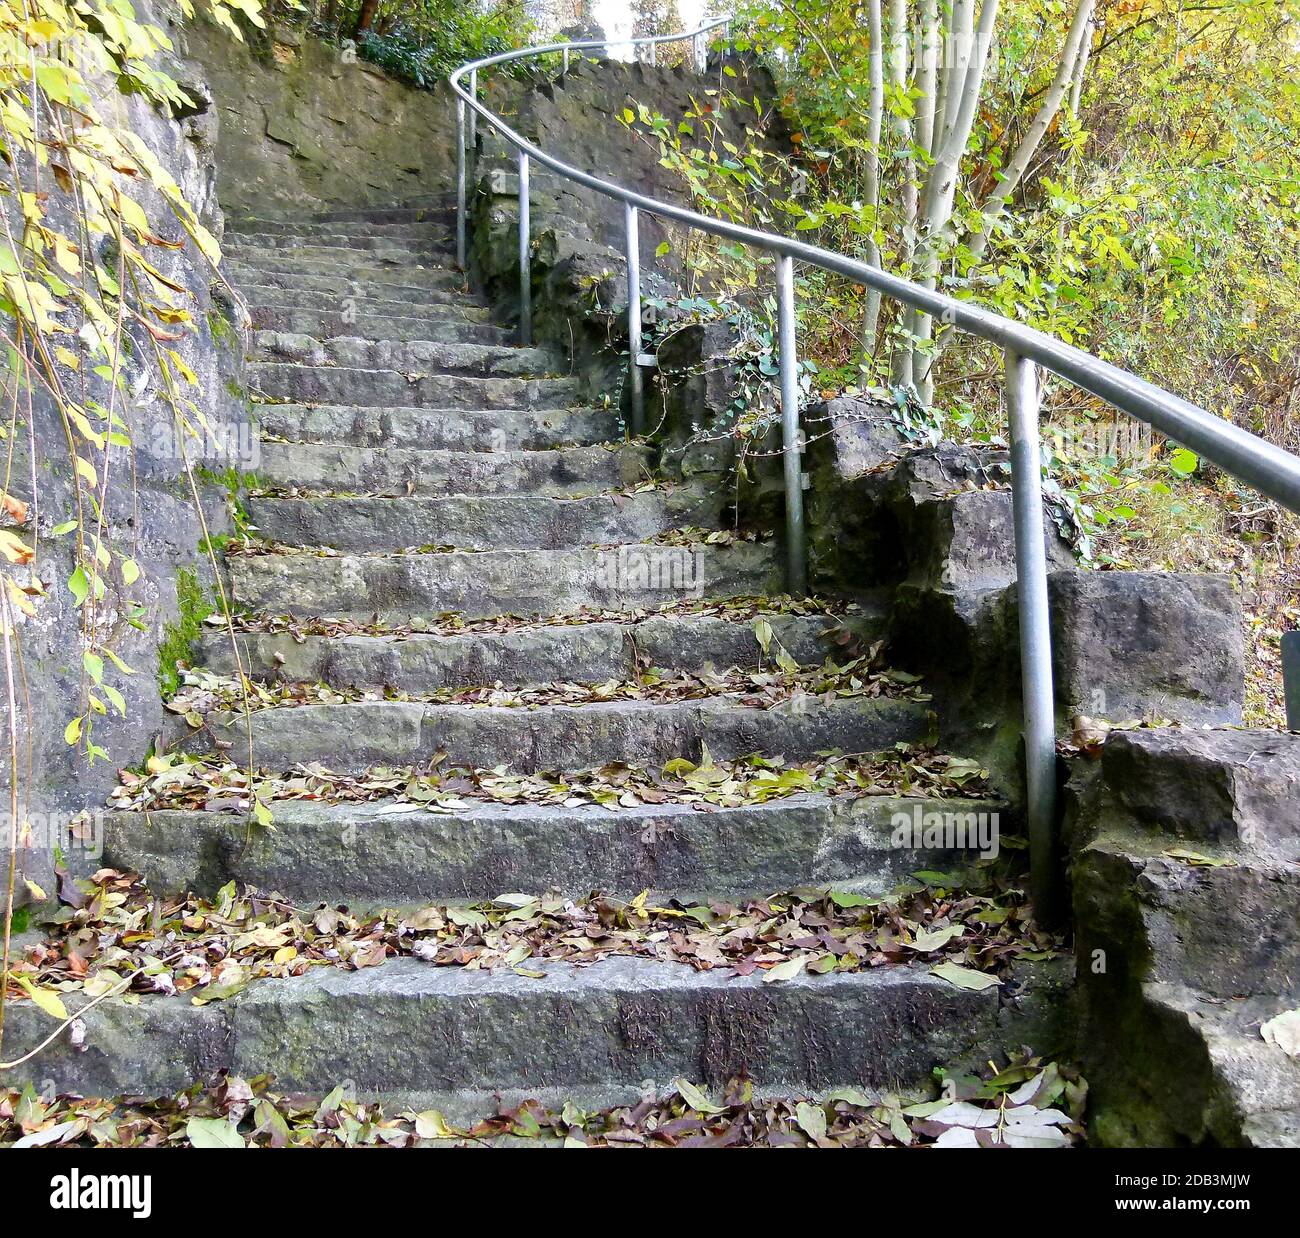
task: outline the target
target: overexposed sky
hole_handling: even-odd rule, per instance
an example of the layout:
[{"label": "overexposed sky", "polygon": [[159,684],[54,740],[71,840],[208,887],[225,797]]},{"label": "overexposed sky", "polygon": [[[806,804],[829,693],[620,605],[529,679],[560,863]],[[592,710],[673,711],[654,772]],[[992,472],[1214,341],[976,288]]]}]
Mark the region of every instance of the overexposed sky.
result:
[{"label": "overexposed sky", "polygon": [[[628,0],[595,0],[593,7],[595,17],[611,41],[630,37],[634,21],[634,14]],[[678,0],[678,7],[685,29],[691,28],[699,23],[705,10],[705,0]],[[628,49],[614,47],[610,49],[617,56],[623,56]]]}]

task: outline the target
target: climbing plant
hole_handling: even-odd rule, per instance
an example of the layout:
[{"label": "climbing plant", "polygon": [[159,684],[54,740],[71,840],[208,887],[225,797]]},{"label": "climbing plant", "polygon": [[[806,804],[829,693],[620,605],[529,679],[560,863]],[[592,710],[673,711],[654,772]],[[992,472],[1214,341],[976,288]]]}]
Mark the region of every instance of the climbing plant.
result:
[{"label": "climbing plant", "polygon": [[[26,682],[22,663],[22,625],[46,607],[60,613],[70,601],[77,617],[78,645],[65,659],[80,670],[79,705],[63,727],[64,740],[92,763],[110,756],[95,734],[98,718],[128,713],[121,678],[137,673],[115,646],[114,632],[144,612],[134,596],[143,576],[132,544],[116,540],[113,512],[133,503],[136,453],[144,427],[133,424],[133,412],[146,391],[173,424],[170,430],[201,525],[204,519],[190,454],[210,434],[203,393],[183,351],[200,327],[189,290],[169,272],[181,250],[216,271],[220,249],[160,157],[130,125],[130,107],[149,106],[165,117],[184,116],[196,103],[166,69],[173,45],[165,29],[126,0],[5,0],[0,5],[0,228],[0,330],[7,355],[3,387],[4,476],[0,494],[7,524],[0,531],[0,610],[7,716],[10,807],[0,1026],[1,1035],[18,855],[27,828],[20,811],[19,708]],[[257,0],[206,0],[210,16],[240,38],[236,15],[261,25]],[[44,538],[53,539],[61,552],[42,560],[69,564],[66,576],[51,583],[35,571]],[[179,0],[182,15],[193,16],[190,0]]]}]

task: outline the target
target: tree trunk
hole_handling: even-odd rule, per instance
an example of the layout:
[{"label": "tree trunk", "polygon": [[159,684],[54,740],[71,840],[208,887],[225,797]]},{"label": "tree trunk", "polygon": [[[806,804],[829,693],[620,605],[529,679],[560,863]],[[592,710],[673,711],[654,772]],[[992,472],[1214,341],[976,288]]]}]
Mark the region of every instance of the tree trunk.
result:
[{"label": "tree trunk", "polygon": [[[867,206],[872,210],[872,233],[866,245],[866,262],[879,267],[881,254],[876,238],[879,227],[880,182],[881,168],[880,148],[883,120],[884,85],[883,80],[883,41],[881,0],[868,0],[869,52],[869,124],[866,181]],[[881,304],[881,294],[877,289],[867,288],[862,344],[864,364],[868,364],[874,356]]]},{"label": "tree trunk", "polygon": [[360,11],[354,33],[354,37],[358,38],[370,29],[374,21],[379,5],[379,0],[362,0]]}]

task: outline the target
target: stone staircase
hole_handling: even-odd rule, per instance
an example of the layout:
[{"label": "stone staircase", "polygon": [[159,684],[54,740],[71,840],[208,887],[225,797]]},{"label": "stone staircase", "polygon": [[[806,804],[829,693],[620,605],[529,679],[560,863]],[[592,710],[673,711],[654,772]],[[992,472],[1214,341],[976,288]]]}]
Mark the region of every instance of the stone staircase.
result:
[{"label": "stone staircase", "polygon": [[[819,692],[814,669],[829,655],[828,626],[870,646],[881,630],[883,608],[871,599],[796,607],[780,597],[780,550],[774,543],[715,535],[730,525],[721,497],[657,475],[653,443],[625,441],[613,411],[585,407],[581,386],[547,350],[517,347],[450,265],[448,215],[435,207],[407,207],[244,222],[226,239],[230,271],[254,313],[248,381],[261,405],[262,460],[244,501],[254,536],[226,560],[243,666],[271,697],[247,719],[219,685],[237,673],[230,638],[218,628],[201,643],[191,689],[201,721],[187,745],[273,771],[311,765],[345,776],[432,761],[525,774],[765,756],[806,762],[829,750],[868,754],[926,742],[936,732],[931,702],[903,677],[870,693],[839,682]],[[363,1094],[434,1100],[450,1113],[474,1112],[492,1094],[613,1101],[678,1076],[715,1083],[743,1071],[768,1091],[921,1085],[936,1065],[980,1061],[1044,1034],[1035,964],[1009,989],[966,991],[917,962],[777,982],[646,959],[610,958],[585,967],[547,962],[534,974],[430,965],[408,958],[361,970],[315,969],[298,978],[260,980],[232,999],[196,1007],[182,995],[106,1001],[87,1014],[81,1047],[54,1046],[32,1068],[59,1088],[99,1094],[167,1092],[217,1068],[275,1075],[283,1090],[325,1092],[346,1078]],[[1006,811],[999,801],[803,794],[743,805],[474,803],[448,808],[298,801],[275,804],[274,830],[249,832],[243,816],[213,809],[113,813],[105,862],[142,872],[156,892],[213,891],[232,878],[310,907],[318,902],[398,906],[526,893],[739,897],[808,885],[880,893],[916,869],[960,866],[965,855],[892,847],[891,818],[914,807]],[[10,1033],[20,1042],[43,1031],[30,1007],[15,1009]],[[695,676],[689,692],[656,695],[652,680]],[[807,670],[790,677],[771,665],[773,646]],[[771,673],[761,691],[742,676]]]}]

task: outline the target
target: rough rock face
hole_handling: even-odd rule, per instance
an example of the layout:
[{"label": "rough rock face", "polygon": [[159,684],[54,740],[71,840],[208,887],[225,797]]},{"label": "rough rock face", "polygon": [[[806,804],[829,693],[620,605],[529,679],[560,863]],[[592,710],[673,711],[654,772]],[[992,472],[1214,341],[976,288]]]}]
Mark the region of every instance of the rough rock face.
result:
[{"label": "rough rock face", "polygon": [[1292,735],[1261,731],[1137,731],[1115,733],[1105,747],[1105,769],[1118,801],[1134,819],[1149,821],[1193,846],[1201,844],[1247,847],[1257,854],[1290,864],[1300,863],[1300,745]]},{"label": "rough rock face", "polygon": [[[69,815],[98,809],[116,778],[116,767],[139,756],[160,728],[163,712],[158,685],[159,647],[166,627],[178,617],[178,568],[198,572],[194,590],[205,586],[206,567],[196,548],[204,533],[185,476],[180,439],[195,470],[210,533],[226,532],[224,499],[218,487],[203,484],[202,468],[255,467],[257,443],[239,385],[245,325],[193,245],[150,251],[150,259],[166,277],[187,291],[194,329],[172,343],[199,381],[187,390],[211,429],[206,439],[177,435],[171,409],[147,374],[128,361],[127,378],[136,393],[129,414],[133,451],[129,464],[119,450],[106,510],[105,541],[120,553],[127,546],[143,573],[130,588],[112,571],[97,617],[96,643],[115,652],[136,673],[119,675],[111,666],[104,677],[125,697],[125,718],[112,711],[94,722],[94,742],[111,755],[92,764],[64,741],[64,726],[82,710],[82,615],[66,586],[73,567],[69,541],[49,537],[50,529],[71,517],[75,503],[62,417],[42,391],[33,392],[32,427],[41,468],[35,497],[25,468],[16,469],[8,490],[29,503],[35,498],[38,557],[32,569],[48,590],[33,619],[20,620],[19,635],[27,687],[19,693],[20,745],[30,742],[31,766],[22,775],[22,807],[32,825],[33,847],[20,854],[20,872],[49,892],[52,848],[61,846],[71,863],[97,867],[91,839],[68,837]],[[186,62],[167,66],[196,102],[184,118],[168,119],[135,97],[111,96],[105,110],[142,139],[176,181],[205,226],[220,238],[224,222],[215,194],[214,146],[216,126],[201,68]],[[137,182],[133,190],[161,236],[179,240],[185,236],[167,205]],[[52,181],[43,184],[51,217],[69,235],[76,235],[73,203]],[[94,377],[63,373],[64,382],[77,391],[84,380],[91,385],[83,395],[111,402]],[[13,445],[15,460],[28,458],[28,428],[22,425]],[[148,338],[142,328],[134,328],[132,355],[145,353]],[[166,16],[156,15],[156,21],[178,35]],[[29,539],[34,531],[27,526],[13,531]]]},{"label": "rough rock face", "polygon": [[1058,700],[1069,713],[1119,720],[1153,715],[1194,725],[1236,724],[1241,722],[1244,688],[1244,646],[1240,601],[1226,576],[1149,572],[1070,572],[1055,573],[1049,581],[1055,639],[1054,653]]},{"label": "rough rock face", "polygon": [[1195,1144],[1294,1146],[1300,1141],[1300,1063],[1260,1034],[1266,1020],[1300,1005],[1300,870],[1295,863],[1300,807],[1295,791],[1300,763],[1300,735],[1226,730],[1113,733],[1100,761],[1077,767],[1071,786],[1074,902],[1081,1015],[1079,1050],[1090,1081],[1093,1133],[1104,1144],[1141,1146]]},{"label": "rough rock face", "polygon": [[[676,120],[707,90],[717,90],[718,61],[704,75],[685,64],[670,66],[574,58],[569,72],[551,80],[493,78],[483,86],[488,104],[513,116],[513,127],[547,151],[575,166],[678,205],[692,205],[686,185],[660,163],[659,146],[628,129],[620,118],[625,109],[643,106]],[[626,373],[626,283],[624,214],[622,204],[535,165],[530,181],[534,339],[566,353],[593,393],[608,392],[618,402]],[[515,316],[519,306],[517,154],[480,125],[477,157],[470,170],[475,221],[471,237],[471,268],[475,278],[504,313]],[[677,298],[684,286],[680,229],[670,232],[650,214],[641,213],[639,234],[643,298]],[[732,60],[737,76],[726,83],[743,97],[772,95],[772,83],[765,72]],[[724,122],[724,134],[738,144],[748,139],[745,132]]]},{"label": "rough rock face", "polygon": [[442,193],[451,185],[449,172],[454,169],[454,113],[447,88],[424,92],[396,81],[375,66],[281,25],[265,33],[249,29],[244,44],[198,14],[183,36],[188,55],[203,66],[220,116],[217,169],[218,190],[226,212],[239,215],[332,205],[398,202]]}]

